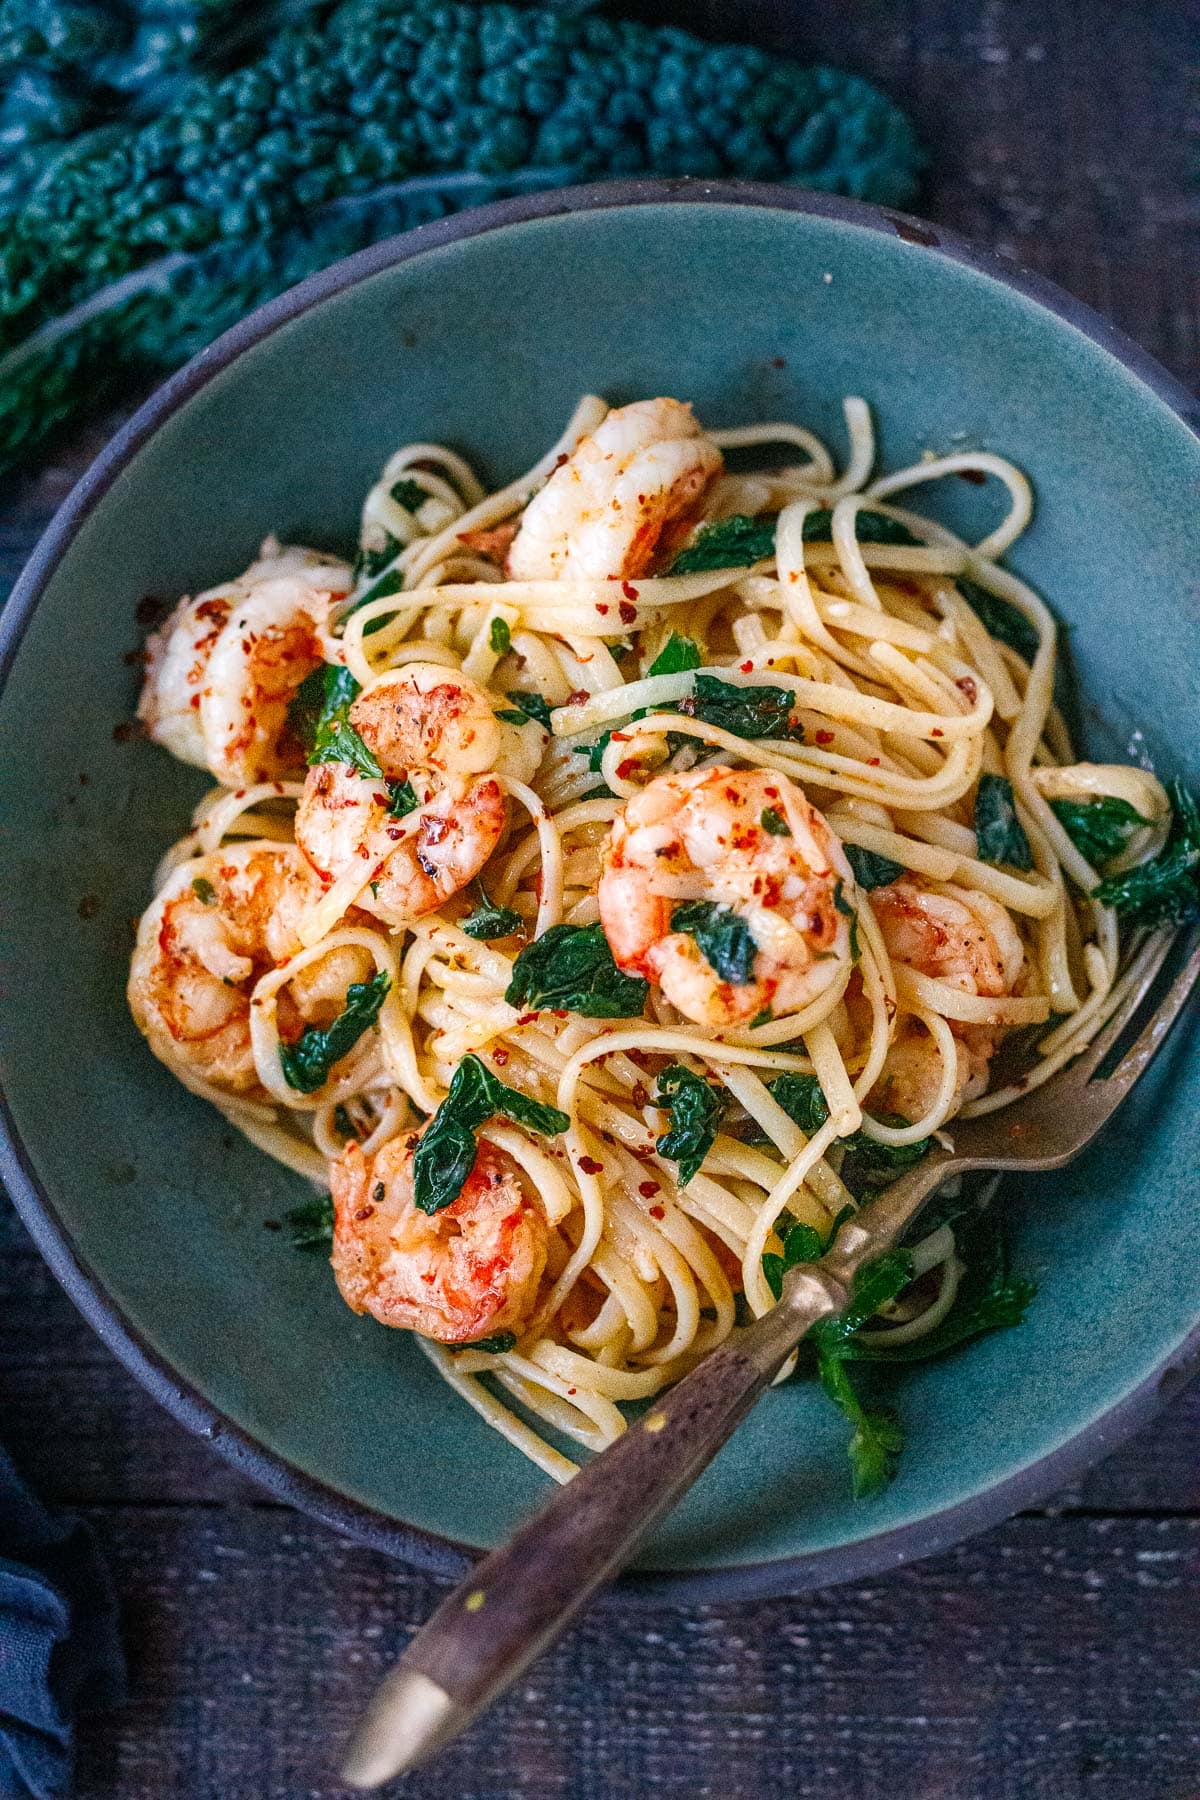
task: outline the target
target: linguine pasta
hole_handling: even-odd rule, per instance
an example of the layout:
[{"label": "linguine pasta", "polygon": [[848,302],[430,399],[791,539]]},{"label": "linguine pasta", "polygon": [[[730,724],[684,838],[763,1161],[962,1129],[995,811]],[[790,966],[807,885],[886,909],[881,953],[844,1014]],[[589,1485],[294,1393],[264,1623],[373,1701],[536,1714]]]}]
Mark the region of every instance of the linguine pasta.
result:
[{"label": "linguine pasta", "polygon": [[[1056,624],[1039,595],[1002,565],[1032,515],[1032,493],[1020,470],[984,451],[922,461],[880,477],[868,407],[845,401],[850,453],[843,471],[804,428],[777,422],[675,439],[665,481],[699,490],[659,538],[649,569],[595,573],[565,484],[608,414],[587,395],[547,454],[526,475],[490,493],[457,453],[435,443],[408,444],[388,460],[364,507],[357,568],[268,543],[256,568],[281,590],[275,613],[252,581],[213,592],[213,631],[241,630],[253,594],[264,636],[248,631],[248,662],[273,643],[271,678],[255,675],[245,708],[272,715],[276,749],[258,762],[225,758],[188,834],[166,855],[130,990],[155,1052],[262,1150],[325,1187],[347,1166],[412,1181],[386,1154],[440,1113],[463,1059],[553,1114],[532,1130],[516,1103],[471,1124],[538,1242],[484,1348],[440,1328],[432,1315],[420,1342],[455,1392],[555,1479],[574,1468],[544,1429],[595,1450],[624,1430],[624,1402],[645,1401],[772,1302],[771,1259],[798,1221],[826,1240],[856,1199],[852,1158],[897,1167],[956,1117],[999,1109],[1048,1078],[1087,1043],[1109,1011],[1119,983],[1117,916],[1089,896],[1099,880],[1053,803],[1122,798],[1137,816],[1119,865],[1157,852],[1170,810],[1154,777],[1078,763],[1054,696]],[[382,773],[365,722],[373,700],[482,690],[499,723],[482,766],[473,754]],[[691,860],[674,843],[646,855],[633,824],[647,794],[700,822],[710,793],[731,809],[754,801],[746,862],[782,880],[798,869],[816,913]],[[281,715],[296,726],[285,644],[296,583],[323,596],[311,626],[319,656],[353,698],[304,769]],[[872,1330],[898,1346],[934,1330],[950,1311],[963,1267],[944,1226],[912,1247],[912,1283]],[[437,831],[472,846],[475,814],[501,821],[482,866],[432,905],[391,898],[386,870],[404,865],[414,882]],[[924,489],[945,478],[992,479],[1006,497],[1002,520],[977,544],[966,541],[919,510]],[[531,946],[588,947],[626,1012],[558,1004]],[[373,1251],[372,1278],[386,1283],[389,1261],[448,1255],[445,1243],[403,1237]],[[197,935],[232,906],[267,908],[268,923],[229,927],[214,958]],[[206,685],[172,740],[144,706],[152,734],[217,767],[186,734],[213,701]],[[690,1126],[677,1095],[707,1117],[693,1170],[671,1135]],[[358,833],[335,867],[311,852],[316,830]],[[567,499],[560,531],[553,507],[524,511],[559,469]],[[235,1029],[248,1035],[236,1074],[209,1053]],[[644,900],[671,929],[630,950]],[[1003,1041],[1018,1033],[1027,1056],[1004,1074]],[[318,1079],[298,1086],[294,1064],[312,1049]],[[254,870],[279,870],[278,893],[262,897]],[[362,823],[349,802],[374,781]]]}]

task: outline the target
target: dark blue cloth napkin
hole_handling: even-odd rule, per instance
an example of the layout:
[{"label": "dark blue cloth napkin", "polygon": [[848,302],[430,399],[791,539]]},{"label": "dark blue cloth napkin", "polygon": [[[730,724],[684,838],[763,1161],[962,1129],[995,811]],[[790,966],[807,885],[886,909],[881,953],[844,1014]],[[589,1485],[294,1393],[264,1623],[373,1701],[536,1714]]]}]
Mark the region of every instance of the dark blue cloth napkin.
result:
[{"label": "dark blue cloth napkin", "polygon": [[52,1516],[24,1487],[6,1453],[0,1448],[0,1800],[46,1800],[69,1792],[73,1761],[74,1722],[79,1711],[118,1703],[124,1697],[125,1673],[112,1583],[84,1524]]}]

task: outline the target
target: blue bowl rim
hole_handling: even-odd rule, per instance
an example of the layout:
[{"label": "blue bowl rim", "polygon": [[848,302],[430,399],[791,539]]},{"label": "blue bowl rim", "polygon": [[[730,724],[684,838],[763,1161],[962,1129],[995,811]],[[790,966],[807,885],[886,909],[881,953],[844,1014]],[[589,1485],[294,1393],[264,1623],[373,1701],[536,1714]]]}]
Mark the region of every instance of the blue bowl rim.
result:
[{"label": "blue bowl rim", "polygon": [[[1088,306],[1045,279],[943,227],[893,209],[777,184],[675,178],[614,181],[507,199],[447,217],[375,244],[315,274],[243,318],[158,387],[101,451],[51,519],[0,613],[0,693],[7,682],[27,626],[54,572],[83,524],[142,446],[179,408],[247,350],[293,319],[376,274],[443,246],[531,220],[644,205],[707,203],[807,214],[892,237],[972,269],[1023,295],[1096,343],[1151,390],[1199,438],[1200,402],[1145,351]],[[1060,1446],[961,1503],[849,1544],[767,1562],[712,1569],[628,1572],[598,1604],[720,1602],[766,1598],[866,1578],[948,1548],[1051,1495],[1143,1426],[1200,1368],[1200,1320],[1144,1380]],[[230,1464],[271,1493],[351,1538],[437,1576],[459,1578],[480,1553],[461,1543],[392,1518],[339,1492],[259,1443],[175,1373],[110,1296],[74,1244],[35,1171],[4,1094],[0,1091],[0,1179],[51,1271],[97,1334],[138,1381],[187,1429],[207,1439]]]}]

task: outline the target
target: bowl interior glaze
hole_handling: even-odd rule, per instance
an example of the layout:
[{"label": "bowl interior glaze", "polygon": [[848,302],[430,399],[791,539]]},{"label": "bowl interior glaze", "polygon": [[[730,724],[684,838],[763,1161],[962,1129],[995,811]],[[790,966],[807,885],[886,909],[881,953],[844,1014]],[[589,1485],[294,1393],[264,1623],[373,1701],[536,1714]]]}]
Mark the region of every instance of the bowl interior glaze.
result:
[{"label": "bowl interior glaze", "polygon": [[[446,1390],[410,1340],[348,1313],[325,1266],[266,1227],[307,1192],[172,1081],[143,1045],[123,1005],[130,930],[164,846],[180,832],[205,779],[144,743],[113,740],[136,699],[139,600],[199,588],[245,565],[265,532],[344,549],[366,489],[389,450],[415,436],[451,442],[498,484],[520,471],[557,435],[577,395],[590,387],[618,401],[665,391],[691,400],[711,425],[785,416],[815,427],[843,454],[842,395],[863,394],[877,411],[883,467],[969,445],[1011,454],[1036,483],[1037,518],[1013,559],[1067,624],[1090,752],[1147,750],[1162,770],[1200,776],[1199,442],[1151,385],[1087,332],[971,262],[895,234],[878,215],[737,198],[592,203],[582,211],[510,206],[405,240],[395,262],[376,250],[337,277],[240,328],[154,402],[73,502],[27,576],[7,624],[12,663],[0,702],[0,859],[7,918],[0,1074],[17,1146],[6,1165],[22,1209],[80,1300],[177,1412],[228,1436],[235,1454],[301,1503],[421,1559],[453,1567],[456,1545],[491,1545],[545,1492],[546,1480]],[[1007,1185],[1019,1263],[1041,1286],[1027,1324],[895,1382],[909,1441],[897,1483],[869,1503],[850,1500],[842,1422],[810,1384],[769,1394],[642,1556],[646,1571],[741,1571],[761,1588],[865,1571],[999,1515],[1014,1480],[1101,1452],[1105,1420],[1178,1354],[1200,1317],[1193,1134],[1200,1078],[1181,1031],[1104,1144],[1065,1174]],[[914,499],[948,521],[982,530],[1002,502],[994,492],[951,480]]]}]

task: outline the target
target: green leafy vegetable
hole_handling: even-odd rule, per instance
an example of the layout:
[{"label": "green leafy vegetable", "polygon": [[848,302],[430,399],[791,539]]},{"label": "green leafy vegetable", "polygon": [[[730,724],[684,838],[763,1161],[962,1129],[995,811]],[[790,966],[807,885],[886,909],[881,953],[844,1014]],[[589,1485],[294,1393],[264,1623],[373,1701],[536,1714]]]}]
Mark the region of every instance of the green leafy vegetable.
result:
[{"label": "green leafy vegetable", "polygon": [[1167,839],[1157,858],[1100,882],[1092,897],[1117,909],[1127,921],[1151,927],[1169,924],[1180,925],[1200,916],[1200,806],[1178,779],[1166,785],[1172,808],[1172,818]]},{"label": "green leafy vegetable", "polygon": [[783,813],[777,808],[769,806],[762,810],[760,822],[763,829],[773,836],[788,837],[792,835],[791,830]]},{"label": "green leafy vegetable", "polygon": [[773,1008],[769,1002],[750,1019],[749,1025],[752,1029],[766,1024],[772,1021],[774,1017]]},{"label": "green leafy vegetable", "polygon": [[764,1277],[776,1299],[781,1297],[784,1275],[794,1266],[817,1261],[830,1249],[843,1223],[855,1214],[853,1206],[845,1206],[837,1214],[824,1236],[816,1227],[794,1218],[784,1218],[776,1223],[775,1230],[783,1245],[783,1253],[766,1252],[761,1259]]},{"label": "green leafy vegetable", "polygon": [[757,947],[746,920],[731,907],[708,901],[689,901],[676,906],[671,915],[670,930],[691,935],[720,980],[736,985],[745,985],[752,980]]},{"label": "green leafy vegetable", "polygon": [[474,1053],[464,1056],[456,1069],[446,1097],[420,1137],[413,1156],[414,1204],[426,1214],[433,1214],[455,1202],[473,1167],[477,1152],[475,1131],[490,1118],[498,1114],[529,1130],[545,1136],[555,1136],[569,1129],[569,1115],[506,1086]]},{"label": "green leafy vegetable", "polygon": [[[376,601],[402,594],[404,587],[404,576],[400,570],[391,569],[377,580],[350,604],[346,606],[338,616],[336,629],[340,636],[347,620],[355,613]],[[391,615],[384,615],[368,623],[364,628],[363,637],[372,635],[380,629]]]},{"label": "green leafy vegetable", "polygon": [[849,1306],[841,1316],[820,1320],[808,1334],[816,1350],[818,1373],[825,1391],[854,1427],[848,1447],[855,1498],[865,1497],[884,1488],[893,1477],[905,1437],[893,1410],[864,1406],[846,1369],[847,1347],[856,1331],[912,1282],[913,1262],[910,1253],[897,1247],[861,1267],[855,1275]]},{"label": "green leafy vegetable", "polygon": [[511,634],[509,625],[503,617],[496,615],[491,622],[489,632],[489,645],[494,654],[503,655],[511,650]]},{"label": "green leafy vegetable", "polygon": [[490,1336],[462,1344],[458,1348],[480,1351],[497,1355],[504,1354],[513,1349],[518,1341],[516,1333],[509,1331],[502,1331]]},{"label": "green leafy vegetable", "polygon": [[281,1045],[281,1065],[286,1082],[299,1092],[312,1093],[323,1085],[334,1065],[351,1050],[365,1031],[375,1023],[390,986],[390,978],[386,971],[379,971],[365,983],[352,983],[347,990],[345,1008],[328,1028],[308,1027],[294,1043]]},{"label": "green leafy vegetable", "polygon": [[[858,510],[855,522],[857,540],[861,543],[915,546],[920,542],[906,526],[885,514],[866,508]],[[802,532],[804,542],[830,542],[832,537],[832,509],[821,508],[805,516]]]},{"label": "green leafy vegetable", "polygon": [[292,1248],[308,1252],[332,1250],[334,1215],[332,1198],[329,1192],[306,1200],[288,1210],[285,1216]]},{"label": "green leafy vegetable", "polygon": [[797,697],[789,690],[765,684],[738,686],[707,674],[697,673],[692,693],[676,703],[675,710],[682,715],[695,718],[747,739],[775,737],[802,741],[802,730],[791,718]]},{"label": "green leafy vegetable", "polygon": [[207,907],[214,905],[216,901],[216,891],[211,881],[204,877],[196,877],[191,884],[192,888],[200,902]]},{"label": "green leafy vegetable", "polygon": [[520,914],[511,909],[497,905],[489,900],[481,882],[476,882],[480,903],[473,912],[460,921],[461,929],[468,935],[480,941],[508,937],[522,928],[522,919]]},{"label": "green leafy vegetable", "polygon": [[1012,785],[1006,777],[989,774],[980,776],[974,811],[974,826],[980,860],[993,865],[1008,865],[1021,870],[1031,870],[1034,865],[1030,844],[1016,814]]},{"label": "green leafy vegetable", "polygon": [[345,1104],[340,1103],[335,1107],[334,1118],[334,1127],[338,1135],[345,1141],[358,1140],[358,1133]]},{"label": "green leafy vegetable", "polygon": [[507,697],[513,704],[517,717],[507,711],[500,712],[497,716],[509,723],[522,724],[534,720],[547,731],[551,731],[550,705],[540,693],[518,690],[509,692]]},{"label": "green leafy vegetable", "polygon": [[650,666],[648,674],[652,676],[690,671],[699,668],[703,662],[699,648],[693,640],[673,633]]},{"label": "green leafy vegetable", "polygon": [[816,1076],[787,1071],[768,1082],[768,1089],[778,1104],[809,1138],[813,1136],[829,1118],[828,1104]]},{"label": "green leafy vegetable", "polygon": [[[399,541],[389,533],[384,533],[381,545],[372,549],[362,548],[357,552],[352,569],[352,578],[355,588],[364,577],[370,581],[383,571],[399,553],[402,547]],[[342,614],[343,618],[349,616],[349,612]],[[365,598],[357,604],[365,604]]]},{"label": "green leafy vegetable", "polygon": [[887,857],[848,843],[844,848],[857,884],[866,891],[895,882],[904,874],[904,866]]},{"label": "green leafy vegetable", "polygon": [[722,520],[701,525],[693,542],[676,556],[668,572],[672,575],[692,574],[717,569],[747,566],[774,557],[777,515],[760,518],[738,513]]},{"label": "green leafy vegetable", "polygon": [[410,478],[405,478],[392,485],[390,492],[391,497],[396,503],[410,511],[415,513],[429,497],[427,491],[416,481]]},{"label": "green leafy vegetable", "polygon": [[[887,1186],[907,1170],[921,1161],[929,1151],[932,1139],[924,1138],[909,1144],[895,1145],[884,1143],[869,1137],[861,1130],[844,1140],[846,1148],[840,1172],[843,1182],[857,1198]],[[896,1129],[904,1129],[911,1121],[898,1114],[880,1114],[877,1123]]]},{"label": "green leafy vegetable", "polygon": [[359,691],[359,684],[347,667],[325,663],[304,680],[288,707],[288,720],[294,735],[306,750],[309,766],[331,762],[347,763],[365,777],[382,779],[382,768],[349,720],[349,709]]},{"label": "green leafy vegetable", "polygon": [[[926,1137],[910,1144],[896,1146],[879,1142],[860,1130],[839,1141],[844,1148],[841,1179],[856,1198],[889,1184],[925,1157],[932,1141]],[[768,1082],[768,1088],[776,1102],[810,1139],[829,1119],[828,1105],[816,1076],[788,1071]],[[879,1115],[878,1123],[896,1129],[903,1129],[910,1121],[897,1114]]]},{"label": "green leafy vegetable", "polygon": [[601,924],[577,926],[555,925],[519,953],[505,997],[507,1003],[517,1008],[567,1010],[589,1017],[634,1017],[642,1014],[650,987],[645,979],[623,973],[616,966]]},{"label": "green leafy vegetable", "polygon": [[[889,1347],[885,1336],[853,1336],[843,1344],[842,1355],[848,1360],[907,1364],[935,1358],[991,1330],[1010,1328],[1021,1322],[1036,1292],[1036,1283],[1012,1274],[1007,1243],[1000,1222],[990,1209],[960,1202],[951,1221],[957,1256],[964,1266],[952,1308],[934,1329],[911,1342]],[[915,1229],[923,1236],[936,1225],[934,1215],[923,1216]]]},{"label": "green leafy vegetable", "polygon": [[852,1489],[855,1499],[866,1498],[885,1489],[894,1478],[905,1441],[903,1428],[894,1408],[865,1406],[859,1397],[842,1358],[818,1354],[818,1373],[825,1392],[852,1425],[853,1429],[847,1447],[851,1470]]},{"label": "green leafy vegetable", "polygon": [[1120,853],[1136,830],[1149,823],[1127,802],[1112,795],[1085,801],[1058,799],[1049,801],[1051,808],[1078,849],[1093,865],[1099,867]]},{"label": "green leafy vegetable", "polygon": [[[774,557],[778,515],[753,516],[738,514],[700,526],[694,541],[676,557],[668,572],[675,576],[712,570],[745,566]],[[920,541],[901,523],[872,509],[861,509],[856,516],[856,533],[860,543],[915,545]],[[832,511],[821,507],[805,517],[802,533],[805,542],[830,542],[832,529]]]},{"label": "green leafy vegetable", "polygon": [[390,816],[401,818],[406,816],[418,807],[420,803],[417,795],[410,782],[407,778],[403,780],[389,780],[387,784],[390,797],[388,812]]},{"label": "green leafy vegetable", "polygon": [[656,1148],[661,1155],[678,1163],[678,1183],[685,1187],[698,1172],[715,1139],[725,1107],[724,1097],[720,1090],[684,1065],[674,1063],[661,1070],[653,1102],[669,1112],[671,1123],[670,1130],[657,1139]]},{"label": "green leafy vegetable", "polygon": [[846,897],[842,880],[838,878],[835,882],[833,898],[836,911],[849,920],[849,939],[852,962],[856,963],[860,960],[861,952],[858,931],[858,919],[857,910]]},{"label": "green leafy vegetable", "polygon": [[966,578],[958,577],[956,583],[959,591],[992,637],[1014,649],[1028,662],[1032,663],[1039,646],[1039,634],[1027,618],[1013,605]]}]

